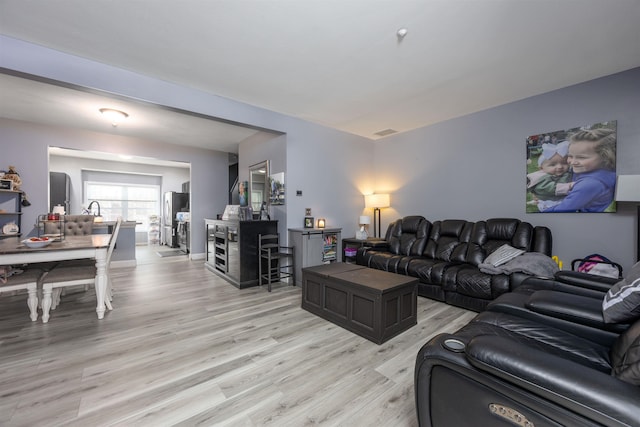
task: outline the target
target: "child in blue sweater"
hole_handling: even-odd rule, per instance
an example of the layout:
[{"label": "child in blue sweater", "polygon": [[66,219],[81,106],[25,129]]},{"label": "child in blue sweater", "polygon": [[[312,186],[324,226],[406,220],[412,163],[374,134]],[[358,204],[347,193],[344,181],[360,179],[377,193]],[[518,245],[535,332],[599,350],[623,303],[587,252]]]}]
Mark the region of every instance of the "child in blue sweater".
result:
[{"label": "child in blue sweater", "polygon": [[543,211],[545,212],[603,212],[613,201],[616,178],[615,170],[616,156],[615,144],[616,140],[615,130],[603,128],[599,129],[579,131],[571,136],[567,160],[573,172],[571,188],[567,196],[557,205]]}]

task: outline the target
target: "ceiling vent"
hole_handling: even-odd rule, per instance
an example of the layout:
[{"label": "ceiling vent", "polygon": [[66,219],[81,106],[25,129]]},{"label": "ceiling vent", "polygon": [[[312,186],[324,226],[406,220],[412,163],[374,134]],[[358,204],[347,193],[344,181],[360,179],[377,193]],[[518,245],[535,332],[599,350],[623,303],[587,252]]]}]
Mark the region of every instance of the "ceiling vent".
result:
[{"label": "ceiling vent", "polygon": [[399,132],[393,129],[389,128],[388,128],[374,133],[374,135],[383,137]]}]

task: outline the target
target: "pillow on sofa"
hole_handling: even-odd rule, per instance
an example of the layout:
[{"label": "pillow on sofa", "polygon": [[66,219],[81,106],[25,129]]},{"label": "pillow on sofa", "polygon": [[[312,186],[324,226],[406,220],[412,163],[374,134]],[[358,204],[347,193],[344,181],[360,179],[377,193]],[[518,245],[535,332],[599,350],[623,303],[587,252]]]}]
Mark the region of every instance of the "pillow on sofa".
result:
[{"label": "pillow on sofa", "polygon": [[485,259],[483,263],[493,265],[495,268],[503,264],[524,253],[526,251],[519,249],[515,248],[507,244],[504,244],[497,249],[488,256]]},{"label": "pillow on sofa", "polygon": [[612,375],[621,380],[636,385],[640,385],[640,321],[636,321],[630,328],[618,337],[611,350],[611,355]]},{"label": "pillow on sofa", "polygon": [[637,262],[632,268],[625,278],[616,283],[607,293],[602,303],[603,316],[606,323],[618,323],[630,321],[640,317],[640,262]]}]

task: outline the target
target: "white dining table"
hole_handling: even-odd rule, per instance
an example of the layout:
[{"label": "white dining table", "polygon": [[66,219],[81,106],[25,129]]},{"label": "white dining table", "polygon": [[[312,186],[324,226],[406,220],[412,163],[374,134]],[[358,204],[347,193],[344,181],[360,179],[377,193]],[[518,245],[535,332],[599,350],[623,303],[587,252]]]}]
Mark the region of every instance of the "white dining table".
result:
[{"label": "white dining table", "polygon": [[34,263],[82,259],[96,259],[96,289],[97,305],[96,310],[98,319],[103,319],[105,311],[105,297],[108,280],[106,267],[107,253],[111,234],[98,234],[97,235],[67,236],[61,241],[55,241],[43,248],[29,248],[17,237],[12,237],[0,239],[0,265],[30,264]]}]

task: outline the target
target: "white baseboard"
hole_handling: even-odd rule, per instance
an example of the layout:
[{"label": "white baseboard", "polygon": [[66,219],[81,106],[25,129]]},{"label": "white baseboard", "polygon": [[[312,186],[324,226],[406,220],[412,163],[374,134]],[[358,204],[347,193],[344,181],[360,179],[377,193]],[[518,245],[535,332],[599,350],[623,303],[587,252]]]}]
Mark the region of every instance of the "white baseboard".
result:
[{"label": "white baseboard", "polygon": [[134,258],[133,260],[126,260],[112,261],[110,267],[114,268],[135,267],[137,266],[137,262]]}]

